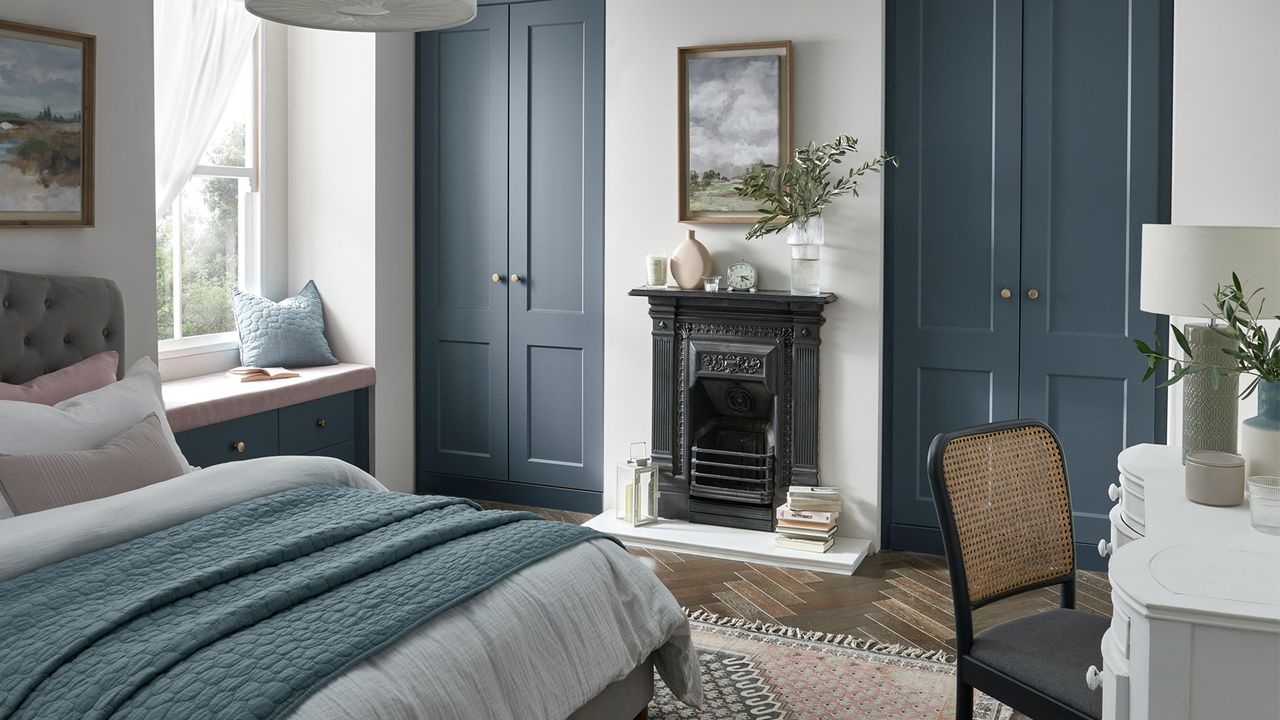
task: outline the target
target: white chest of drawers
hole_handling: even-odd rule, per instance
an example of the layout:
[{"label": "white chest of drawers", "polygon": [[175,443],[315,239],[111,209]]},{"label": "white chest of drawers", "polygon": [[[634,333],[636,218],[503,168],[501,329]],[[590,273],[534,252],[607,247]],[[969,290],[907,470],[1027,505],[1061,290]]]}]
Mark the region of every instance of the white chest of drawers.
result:
[{"label": "white chest of drawers", "polygon": [[1166,446],[1138,445],[1119,455],[1120,485],[1110,493],[1118,503],[1111,513],[1112,530],[1110,572],[1114,612],[1111,626],[1103,640],[1104,666],[1099,677],[1104,695],[1104,720],[1190,720],[1194,719],[1275,720],[1280,717],[1280,539],[1251,529],[1247,504],[1232,508],[1210,508],[1185,500],[1180,449]]}]

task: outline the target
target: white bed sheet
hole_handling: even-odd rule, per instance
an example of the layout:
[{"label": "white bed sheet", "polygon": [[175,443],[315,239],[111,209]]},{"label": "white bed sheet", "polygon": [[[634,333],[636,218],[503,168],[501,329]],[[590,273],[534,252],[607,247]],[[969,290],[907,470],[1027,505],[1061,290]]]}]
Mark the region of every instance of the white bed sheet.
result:
[{"label": "white bed sheet", "polygon": [[[353,667],[307,700],[292,716],[299,720],[366,718],[370,720],[564,718],[652,655],[659,672],[676,695],[697,706],[701,703],[700,674],[686,619],[673,597],[650,570],[612,542],[595,539],[518,572],[462,606],[444,612],[393,645]],[[121,495],[0,521],[0,580],[168,527],[235,503],[307,484],[331,484],[384,490],[371,476],[345,463],[325,458],[275,457],[219,465]]]}]

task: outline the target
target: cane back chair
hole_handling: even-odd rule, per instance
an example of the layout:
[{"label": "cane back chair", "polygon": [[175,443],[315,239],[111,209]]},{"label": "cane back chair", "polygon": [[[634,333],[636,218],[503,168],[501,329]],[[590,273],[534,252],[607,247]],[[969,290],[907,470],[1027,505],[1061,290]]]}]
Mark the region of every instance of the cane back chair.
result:
[{"label": "cane back chair", "polygon": [[[928,454],[928,470],[950,572],[956,623],[957,665],[956,720],[972,719],[974,687],[1036,720],[1096,720],[1101,717],[1102,693],[1088,689],[1085,678],[1089,665],[1102,666],[1101,641],[1110,619],[1075,609],[1076,575],[1071,510],[1064,456],[1054,431],[1042,422],[1019,420],[989,424],[935,437]],[[1003,622],[974,635],[973,610],[1025,591],[1060,585],[1060,608]]]}]

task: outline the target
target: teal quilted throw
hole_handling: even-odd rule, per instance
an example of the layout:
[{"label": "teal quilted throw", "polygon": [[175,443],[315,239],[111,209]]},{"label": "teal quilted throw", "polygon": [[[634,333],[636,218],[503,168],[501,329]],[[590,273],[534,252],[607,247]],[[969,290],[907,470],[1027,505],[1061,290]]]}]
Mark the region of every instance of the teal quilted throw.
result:
[{"label": "teal quilted throw", "polygon": [[288,714],[329,680],[393,642],[436,615],[467,600],[515,572],[582,541],[604,536],[586,528],[548,521],[524,512],[484,511],[464,500],[312,485],[248,501],[132,541],[50,565],[0,583],[0,718],[277,718]]}]

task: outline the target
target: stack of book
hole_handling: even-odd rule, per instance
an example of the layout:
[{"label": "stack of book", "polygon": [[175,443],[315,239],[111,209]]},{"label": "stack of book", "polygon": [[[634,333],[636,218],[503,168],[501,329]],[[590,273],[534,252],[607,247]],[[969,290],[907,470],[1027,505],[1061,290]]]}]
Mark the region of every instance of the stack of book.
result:
[{"label": "stack of book", "polygon": [[814,552],[827,552],[833,545],[841,503],[838,489],[833,487],[803,486],[792,486],[788,492],[788,501],[776,509],[775,545],[781,548]]}]

